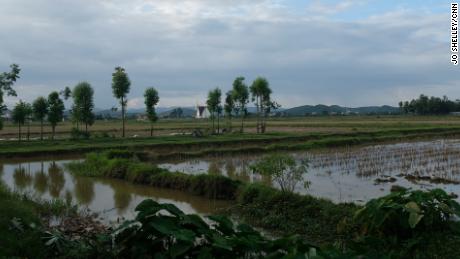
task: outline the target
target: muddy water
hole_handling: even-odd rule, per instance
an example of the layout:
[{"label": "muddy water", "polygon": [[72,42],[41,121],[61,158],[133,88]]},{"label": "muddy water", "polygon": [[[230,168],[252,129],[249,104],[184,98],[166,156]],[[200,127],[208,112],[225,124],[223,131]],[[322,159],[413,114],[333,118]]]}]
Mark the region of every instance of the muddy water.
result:
[{"label": "muddy water", "polygon": [[[417,189],[424,189],[441,188],[450,193],[460,194],[460,185],[453,182],[460,182],[460,140],[452,139],[441,139],[432,141],[412,142],[361,147],[329,149],[312,152],[296,152],[292,153],[298,161],[307,159],[309,163],[309,172],[304,175],[304,180],[312,182],[307,190],[301,183],[296,188],[296,192],[330,199],[336,202],[350,202],[363,203],[369,200],[389,193],[392,185],[397,185]],[[262,182],[277,187],[271,179],[252,173],[249,169],[249,165],[261,157],[258,155],[243,155],[233,156],[212,157],[160,163],[159,166],[174,171],[195,174],[203,173],[220,174],[245,181],[254,182]],[[406,179],[406,175],[421,177],[428,177],[447,180],[453,183],[435,183],[425,180],[410,181]],[[376,183],[376,179],[391,179],[395,182]]]},{"label": "muddy water", "polygon": [[78,204],[82,208],[88,208],[91,212],[95,212],[100,215],[100,219],[107,223],[114,222],[122,218],[132,218],[135,216],[134,209],[143,199],[150,198],[163,203],[170,203],[174,204],[187,213],[197,213],[203,215],[211,214],[230,205],[228,202],[213,200],[195,196],[182,192],[165,189],[154,188],[149,186],[136,185],[120,180],[104,178],[97,178],[79,177],[69,173],[63,165],[70,160],[52,161],[32,161],[12,162],[0,161],[0,180],[11,189],[23,193],[27,193],[41,199],[49,200],[57,198],[70,201],[74,204]]}]

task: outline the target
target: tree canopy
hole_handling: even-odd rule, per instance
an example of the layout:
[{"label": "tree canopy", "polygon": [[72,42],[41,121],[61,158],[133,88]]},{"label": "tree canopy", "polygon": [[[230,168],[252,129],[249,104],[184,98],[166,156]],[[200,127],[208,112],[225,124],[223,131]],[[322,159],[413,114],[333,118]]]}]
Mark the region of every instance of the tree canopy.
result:
[{"label": "tree canopy", "polygon": [[72,92],[72,96],[74,103],[72,109],[72,115],[73,119],[82,124],[85,124],[85,131],[88,132],[88,125],[92,125],[94,122],[95,116],[93,112],[94,106],[93,96],[94,94],[93,88],[91,86],[88,82],[79,82],[74,88]]},{"label": "tree canopy", "polygon": [[153,123],[157,121],[158,117],[155,110],[155,106],[157,105],[159,101],[159,97],[158,93],[156,89],[152,87],[145,89],[145,91],[144,96],[145,100],[144,102],[146,106],[146,110],[147,116],[148,118],[151,123],[151,136],[153,136]]}]

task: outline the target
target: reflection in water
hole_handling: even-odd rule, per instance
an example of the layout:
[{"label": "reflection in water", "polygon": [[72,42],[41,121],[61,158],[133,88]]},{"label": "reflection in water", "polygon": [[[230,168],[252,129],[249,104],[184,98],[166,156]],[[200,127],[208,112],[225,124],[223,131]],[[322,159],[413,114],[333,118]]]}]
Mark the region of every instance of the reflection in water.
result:
[{"label": "reflection in water", "polygon": [[[389,193],[393,184],[415,189],[424,189],[441,188],[450,193],[460,194],[460,184],[443,184],[420,182],[410,182],[404,178],[404,174],[429,177],[438,177],[442,179],[460,181],[460,140],[454,139],[442,139],[440,140],[377,145],[360,147],[331,148],[309,152],[290,152],[299,161],[307,159],[309,163],[308,173],[304,175],[304,180],[311,182],[310,188],[306,189],[300,183],[296,188],[296,192],[327,198],[337,202],[355,202],[362,203],[372,198],[378,197]],[[260,182],[277,187],[270,177],[253,174],[250,170],[250,164],[254,161],[259,159],[264,154],[248,155],[244,154],[238,155],[233,155],[226,156],[212,156],[198,159],[194,158],[163,162],[158,165],[172,171],[178,171],[193,174],[213,174],[217,173],[245,182]],[[380,177],[393,177],[398,180],[394,183],[385,183],[375,184],[375,180]]]},{"label": "reflection in water", "polygon": [[34,186],[35,190],[41,194],[45,193],[47,191],[49,182],[48,183],[48,178],[43,169],[43,163],[41,163],[41,170],[37,172],[35,172],[34,177]]},{"label": "reflection in water", "polygon": [[19,167],[14,170],[14,174],[13,175],[15,183],[15,186],[20,190],[22,190],[32,184],[32,176],[26,170],[26,168],[21,165]]},{"label": "reflection in water", "polygon": [[57,163],[53,161],[50,165],[48,169],[48,173],[50,180],[49,191],[52,197],[55,198],[59,198],[62,190],[65,184],[65,180],[64,175],[62,171],[62,168],[56,164]]},{"label": "reflection in water", "polygon": [[[79,204],[86,205],[90,204],[93,200],[95,195],[94,187],[94,183],[93,179],[89,178],[81,177],[77,177],[74,179],[75,197]],[[68,195],[67,192],[66,195]]]},{"label": "reflection in water", "polygon": [[126,192],[120,185],[111,183],[113,184],[110,184],[114,192],[113,198],[115,207],[118,211],[119,214],[123,214],[129,206],[132,200],[132,196],[130,192]]},{"label": "reflection in water", "polygon": [[4,182],[11,189],[29,193],[42,199],[47,200],[58,198],[65,200],[69,204],[78,204],[86,207],[93,212],[97,212],[105,222],[115,222],[119,217],[132,218],[135,216],[134,208],[144,199],[150,198],[163,203],[173,203],[185,212],[190,213],[211,214],[222,208],[228,207],[230,203],[226,201],[211,200],[206,198],[194,196],[187,193],[173,190],[154,188],[150,186],[135,185],[125,181],[107,178],[93,178],[81,177],[70,174],[65,167],[66,161],[49,161],[27,162],[22,161],[21,163],[11,163],[3,162],[4,166],[0,167],[0,172],[3,171],[0,175],[0,182]]}]

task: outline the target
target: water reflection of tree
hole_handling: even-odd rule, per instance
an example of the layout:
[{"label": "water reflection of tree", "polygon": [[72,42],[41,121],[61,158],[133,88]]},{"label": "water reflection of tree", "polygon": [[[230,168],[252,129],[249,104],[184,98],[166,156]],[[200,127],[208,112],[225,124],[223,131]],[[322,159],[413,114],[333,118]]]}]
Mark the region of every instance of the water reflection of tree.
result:
[{"label": "water reflection of tree", "polygon": [[121,185],[121,186],[117,183],[112,183],[111,186],[114,192],[114,203],[117,210],[119,214],[123,214],[129,206],[131,202],[132,198],[132,196],[129,190],[125,190],[126,186]]},{"label": "water reflection of tree", "polygon": [[20,163],[19,167],[15,168],[14,170],[13,177],[15,182],[15,186],[19,189],[22,190],[28,186],[30,186],[32,182],[33,179],[29,172],[26,171],[25,167],[23,167]]},{"label": "water reflection of tree", "polygon": [[236,177],[236,167],[232,159],[231,158],[226,160],[225,169],[228,177],[235,179]]},{"label": "water reflection of tree", "polygon": [[34,174],[34,188],[38,193],[43,194],[48,188],[48,177],[45,173],[44,170],[44,166],[43,162],[41,162],[41,166],[39,171]]},{"label": "water reflection of tree", "polygon": [[61,167],[60,167],[53,161],[50,165],[48,171],[48,173],[50,181],[49,189],[50,195],[54,198],[58,198],[65,184],[65,181],[64,174]]},{"label": "water reflection of tree", "polygon": [[93,201],[95,194],[94,186],[94,182],[93,179],[85,177],[76,177],[75,180],[75,195],[77,200],[79,204],[87,205],[91,203]]},{"label": "water reflection of tree", "polygon": [[209,164],[208,170],[208,174],[215,175],[222,175],[222,169],[221,171],[222,166],[223,165],[219,164],[218,160],[211,160],[211,162]]}]

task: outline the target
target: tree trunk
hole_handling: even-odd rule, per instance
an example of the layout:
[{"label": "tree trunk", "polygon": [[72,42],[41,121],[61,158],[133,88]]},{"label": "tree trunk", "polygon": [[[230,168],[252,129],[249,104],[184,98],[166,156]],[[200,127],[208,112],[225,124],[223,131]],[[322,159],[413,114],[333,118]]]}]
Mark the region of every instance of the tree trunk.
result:
[{"label": "tree trunk", "polygon": [[88,124],[86,121],[85,126],[85,132],[88,133]]},{"label": "tree trunk", "polygon": [[241,115],[241,125],[240,132],[243,133],[244,131],[244,113],[242,110]]},{"label": "tree trunk", "polygon": [[18,123],[18,140],[20,143],[21,139],[21,125],[22,124]]},{"label": "tree trunk", "polygon": [[55,125],[52,125],[52,140],[54,140],[55,134]]},{"label": "tree trunk", "polygon": [[214,135],[215,133],[215,116],[213,112],[212,114],[212,131]]},{"label": "tree trunk", "polygon": [[122,119],[122,136],[124,139],[125,135],[125,110],[124,99],[125,98],[121,97]]},{"label": "tree trunk", "polygon": [[151,123],[150,132],[150,136],[153,137],[153,123]]},{"label": "tree trunk", "polygon": [[43,140],[43,119],[41,119],[41,126],[40,135],[40,139]]},{"label": "tree trunk", "polygon": [[259,133],[260,125],[260,111],[259,102],[259,98],[260,97],[256,96],[256,108],[257,112],[256,110],[257,115],[256,124],[256,132]]},{"label": "tree trunk", "polygon": [[27,141],[31,140],[30,139],[30,120],[28,120],[27,125]]},{"label": "tree trunk", "polygon": [[217,134],[221,133],[220,132],[220,127],[219,123],[221,122],[219,122],[220,116],[218,112],[217,114]]}]

